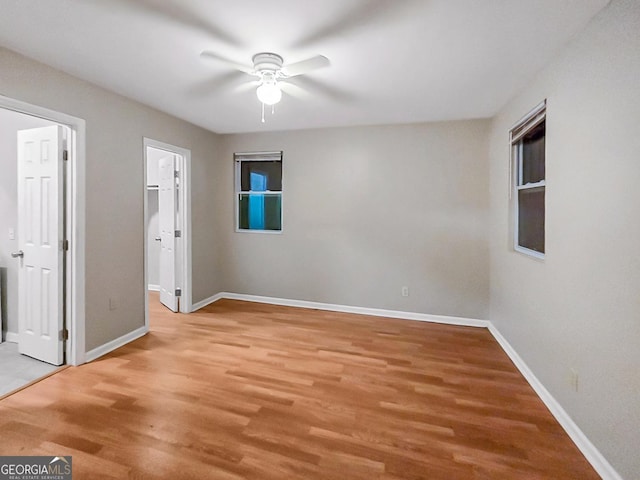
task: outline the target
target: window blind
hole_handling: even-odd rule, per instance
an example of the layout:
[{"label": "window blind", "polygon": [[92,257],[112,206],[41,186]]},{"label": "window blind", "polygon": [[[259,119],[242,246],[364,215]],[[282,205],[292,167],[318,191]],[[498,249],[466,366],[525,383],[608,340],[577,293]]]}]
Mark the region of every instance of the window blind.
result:
[{"label": "window blind", "polygon": [[237,161],[282,161],[283,153],[281,150],[276,152],[254,152],[234,153],[234,160]]},{"label": "window blind", "polygon": [[544,120],[546,113],[546,99],[538,105],[526,115],[516,123],[516,124],[510,131],[510,141],[512,145],[516,143],[532,128]]}]

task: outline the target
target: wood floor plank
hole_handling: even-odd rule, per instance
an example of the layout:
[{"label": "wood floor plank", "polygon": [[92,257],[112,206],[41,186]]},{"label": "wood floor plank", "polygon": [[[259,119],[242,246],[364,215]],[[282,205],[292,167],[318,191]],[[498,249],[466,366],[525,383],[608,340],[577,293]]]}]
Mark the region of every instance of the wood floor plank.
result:
[{"label": "wood floor plank", "polygon": [[150,296],[151,330],[148,335],[89,364],[65,370],[0,401],[0,455],[73,455],[74,478],[273,480],[292,479],[445,480],[460,479],[595,479],[599,478],[486,329],[399,320],[227,300],[221,300],[191,315],[173,314],[160,305],[156,293]]}]

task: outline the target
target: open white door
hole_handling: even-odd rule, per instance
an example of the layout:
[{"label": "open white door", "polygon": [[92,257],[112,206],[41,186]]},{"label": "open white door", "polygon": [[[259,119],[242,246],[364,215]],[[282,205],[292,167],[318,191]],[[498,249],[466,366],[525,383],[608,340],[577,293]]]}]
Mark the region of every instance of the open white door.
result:
[{"label": "open white door", "polygon": [[20,262],[19,273],[19,352],[55,365],[61,365],[64,360],[63,335],[63,204],[63,127],[55,125],[48,127],[18,131],[18,213],[19,251],[12,254]]},{"label": "open white door", "polygon": [[159,160],[159,225],[161,244],[160,260],[159,264],[160,298],[161,303],[174,312],[178,312],[178,302],[176,294],[176,226],[177,194],[175,170],[176,166],[176,156],[170,152]]}]

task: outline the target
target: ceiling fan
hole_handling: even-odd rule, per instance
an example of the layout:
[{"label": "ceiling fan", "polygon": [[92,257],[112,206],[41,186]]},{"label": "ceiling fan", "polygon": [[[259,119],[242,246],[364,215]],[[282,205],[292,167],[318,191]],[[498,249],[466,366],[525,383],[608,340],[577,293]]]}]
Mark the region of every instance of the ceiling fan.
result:
[{"label": "ceiling fan", "polygon": [[327,57],[319,55],[297,62],[289,64],[284,64],[283,58],[278,54],[270,52],[263,52],[255,54],[252,58],[253,66],[249,66],[234,62],[211,51],[203,51],[200,57],[217,60],[224,63],[239,71],[258,78],[256,80],[245,85],[256,88],[256,94],[262,105],[262,122],[264,122],[264,105],[273,106],[281,100],[283,90],[287,93],[294,95],[302,89],[286,81],[289,78],[304,74],[331,65]]}]

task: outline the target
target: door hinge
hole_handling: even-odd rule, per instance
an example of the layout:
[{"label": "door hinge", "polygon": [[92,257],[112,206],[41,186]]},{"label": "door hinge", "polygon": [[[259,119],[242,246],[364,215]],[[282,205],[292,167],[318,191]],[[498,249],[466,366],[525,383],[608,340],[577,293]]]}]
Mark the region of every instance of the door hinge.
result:
[{"label": "door hinge", "polygon": [[64,329],[59,332],[59,336],[61,341],[67,341],[69,338],[69,333],[68,329]]},{"label": "door hinge", "polygon": [[177,171],[174,171],[174,178],[179,178],[179,171],[175,170]]},{"label": "door hinge", "polygon": [[69,241],[65,239],[65,240],[62,241],[62,250],[64,251],[68,251],[69,249]]},{"label": "door hinge", "polygon": [[64,161],[67,161],[68,159],[68,150],[63,150],[62,156]]},{"label": "door hinge", "polygon": [[181,238],[181,230],[175,230],[175,237],[177,238]]},{"label": "door hinge", "polygon": [[181,289],[179,288],[175,290],[175,296],[177,297],[181,297]]}]

